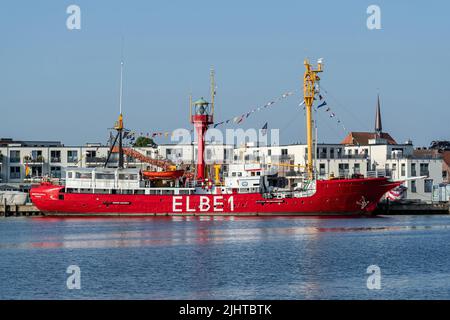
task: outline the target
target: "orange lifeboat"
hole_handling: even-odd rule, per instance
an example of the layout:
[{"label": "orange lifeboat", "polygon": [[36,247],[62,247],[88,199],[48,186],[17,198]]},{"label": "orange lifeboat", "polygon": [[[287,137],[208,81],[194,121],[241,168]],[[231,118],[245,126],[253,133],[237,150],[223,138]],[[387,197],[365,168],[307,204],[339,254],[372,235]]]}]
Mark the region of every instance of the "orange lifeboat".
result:
[{"label": "orange lifeboat", "polygon": [[179,178],[184,175],[184,170],[174,170],[172,171],[158,171],[160,172],[154,171],[143,171],[142,173],[145,178],[152,180],[162,179],[173,180]]}]

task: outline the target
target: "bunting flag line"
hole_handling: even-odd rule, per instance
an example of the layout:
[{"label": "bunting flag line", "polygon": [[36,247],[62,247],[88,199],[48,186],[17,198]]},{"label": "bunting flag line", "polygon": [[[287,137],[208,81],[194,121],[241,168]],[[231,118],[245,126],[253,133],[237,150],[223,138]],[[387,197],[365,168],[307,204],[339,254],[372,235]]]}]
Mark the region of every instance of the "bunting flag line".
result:
[{"label": "bunting flag line", "polygon": [[322,107],[327,105],[327,103],[325,100],[324,102],[317,106],[317,110],[318,109]]},{"label": "bunting flag line", "polygon": [[[219,126],[233,124],[240,124],[247,119],[252,115],[257,112],[264,110],[273,106],[290,96],[294,95],[294,91],[290,91],[284,93],[276,99],[270,101],[263,105],[254,108],[240,115],[213,124],[213,128],[218,128]],[[320,92],[316,92],[317,96],[313,97],[315,101],[321,101],[315,108],[317,110],[321,109],[328,114],[330,119],[333,118],[345,130],[346,130],[341,120],[334,111],[334,108],[329,106],[326,100],[329,100],[327,95]],[[169,136],[173,137],[173,131],[163,131],[161,132],[145,133],[141,132],[139,136],[145,136],[154,138],[161,137],[168,138]],[[136,132],[129,132],[124,135],[124,139],[134,142],[137,134]],[[266,122],[261,130],[262,130],[263,135],[267,134],[267,128],[268,124]],[[303,107],[305,110],[305,101],[303,98],[297,107]],[[190,133],[195,132],[191,128]]]},{"label": "bunting flag line", "polygon": [[324,100],[326,98],[320,93],[318,93],[318,96],[321,102],[323,99],[323,102],[316,107],[316,110],[318,110],[323,107],[326,106],[328,106],[326,109],[325,110],[326,113],[329,113],[329,118],[335,118],[337,123],[337,124],[341,125],[345,132],[346,130],[346,129],[341,120],[339,117],[337,117],[336,113],[331,110],[333,109],[327,105],[329,104]]},{"label": "bunting flag line", "polygon": [[225,124],[229,124],[231,122],[238,124],[242,123],[247,118],[254,113],[270,107],[274,105],[284,99],[294,94],[294,92],[290,91],[282,94],[278,99],[274,100],[271,101],[262,106],[257,107],[249,111],[238,116],[236,116],[230,119],[216,123],[213,127],[216,128],[221,125]]}]

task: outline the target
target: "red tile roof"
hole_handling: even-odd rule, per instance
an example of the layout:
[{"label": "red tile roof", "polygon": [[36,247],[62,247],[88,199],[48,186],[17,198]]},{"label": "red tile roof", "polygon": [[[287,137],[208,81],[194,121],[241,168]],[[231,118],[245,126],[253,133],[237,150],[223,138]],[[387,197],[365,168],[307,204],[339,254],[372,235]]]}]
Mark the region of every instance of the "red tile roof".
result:
[{"label": "red tile roof", "polygon": [[450,167],[450,151],[444,151],[443,153],[443,157],[444,161],[447,165],[448,166]]},{"label": "red tile roof", "polygon": [[[341,144],[350,145],[368,145],[370,139],[375,139],[376,137],[376,133],[370,132],[350,132],[344,139],[341,143]],[[387,143],[393,145],[398,143],[387,133],[381,133],[380,139],[381,138],[387,140]]]}]

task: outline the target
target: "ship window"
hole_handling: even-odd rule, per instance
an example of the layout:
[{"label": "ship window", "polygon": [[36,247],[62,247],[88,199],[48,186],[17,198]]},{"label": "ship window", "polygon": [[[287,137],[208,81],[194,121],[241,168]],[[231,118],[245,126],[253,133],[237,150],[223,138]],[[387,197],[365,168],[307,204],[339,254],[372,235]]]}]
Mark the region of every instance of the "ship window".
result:
[{"label": "ship window", "polygon": [[238,172],[238,176],[241,177],[242,176],[242,172]]},{"label": "ship window", "polygon": [[64,200],[64,195],[63,194],[59,194],[58,197],[59,200]]},{"label": "ship window", "polygon": [[80,179],[91,179],[92,177],[92,173],[88,172],[90,173],[80,172],[75,172],[75,178]]},{"label": "ship window", "polygon": [[138,180],[138,178],[137,174],[119,174],[119,180]]},{"label": "ship window", "polygon": [[114,173],[96,173],[95,176],[96,179],[107,180],[114,180],[115,178],[115,177]]}]

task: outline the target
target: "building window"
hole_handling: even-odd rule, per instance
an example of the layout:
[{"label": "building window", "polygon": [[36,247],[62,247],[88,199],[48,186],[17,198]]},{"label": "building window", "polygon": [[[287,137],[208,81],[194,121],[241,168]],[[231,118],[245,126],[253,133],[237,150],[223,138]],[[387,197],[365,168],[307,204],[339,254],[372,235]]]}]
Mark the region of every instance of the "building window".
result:
[{"label": "building window", "polygon": [[330,159],[334,159],[334,148],[330,148]]},{"label": "building window", "polygon": [[273,150],[269,149],[268,150],[268,156],[271,156],[272,153],[270,152]]},{"label": "building window", "polygon": [[317,148],[318,156],[319,159],[326,159],[327,157],[327,148]]},{"label": "building window", "polygon": [[61,167],[57,166],[51,166],[50,169],[50,175],[52,178],[56,178],[60,179],[61,177]]},{"label": "building window", "polygon": [[21,171],[19,166],[11,166],[10,169],[10,179],[20,179],[21,177],[21,172],[19,171]]},{"label": "building window", "polygon": [[427,193],[431,193],[432,191],[433,180],[431,179],[425,179],[424,182],[424,192]]},{"label": "building window", "polygon": [[411,191],[412,193],[416,193],[417,192],[416,185],[416,181],[414,180],[412,181],[411,182]]},{"label": "building window", "polygon": [[31,160],[35,162],[43,162],[42,151],[40,150],[32,150],[31,153]]},{"label": "building window", "polygon": [[34,177],[40,177],[44,176],[42,174],[42,166],[32,166],[31,169],[31,176]]},{"label": "building window", "polygon": [[10,153],[10,163],[20,163],[20,151],[16,150],[11,150]]},{"label": "building window", "polygon": [[86,157],[89,158],[96,158],[97,156],[97,154],[95,150],[87,150],[86,153]]},{"label": "building window", "polygon": [[320,163],[319,166],[319,175],[325,175],[325,165],[324,163]]},{"label": "building window", "polygon": [[339,166],[339,176],[347,176],[349,171],[349,164],[347,163],[340,163]]},{"label": "building window", "polygon": [[354,166],[353,171],[354,169],[354,174],[358,174],[362,173],[360,171],[360,165],[359,163],[355,163]]},{"label": "building window", "polygon": [[71,150],[67,151],[67,162],[78,162],[78,151],[76,150]]},{"label": "building window", "polygon": [[427,163],[421,163],[420,166],[420,176],[429,176],[429,164]]},{"label": "building window", "polygon": [[402,164],[401,165],[401,176],[405,176],[406,174],[405,170],[406,172],[406,167],[404,163]]},{"label": "building window", "polygon": [[281,155],[288,155],[288,149],[281,149]]},{"label": "building window", "polygon": [[417,176],[416,167],[416,163],[412,163],[411,166],[411,176],[413,177]]},{"label": "building window", "polygon": [[61,162],[61,151],[59,150],[52,150],[51,152],[50,150],[50,154],[51,162],[53,163],[57,163]]},{"label": "building window", "polygon": [[442,171],[442,178],[445,179],[446,179],[448,175],[447,176],[447,171],[443,170],[445,171]]}]

